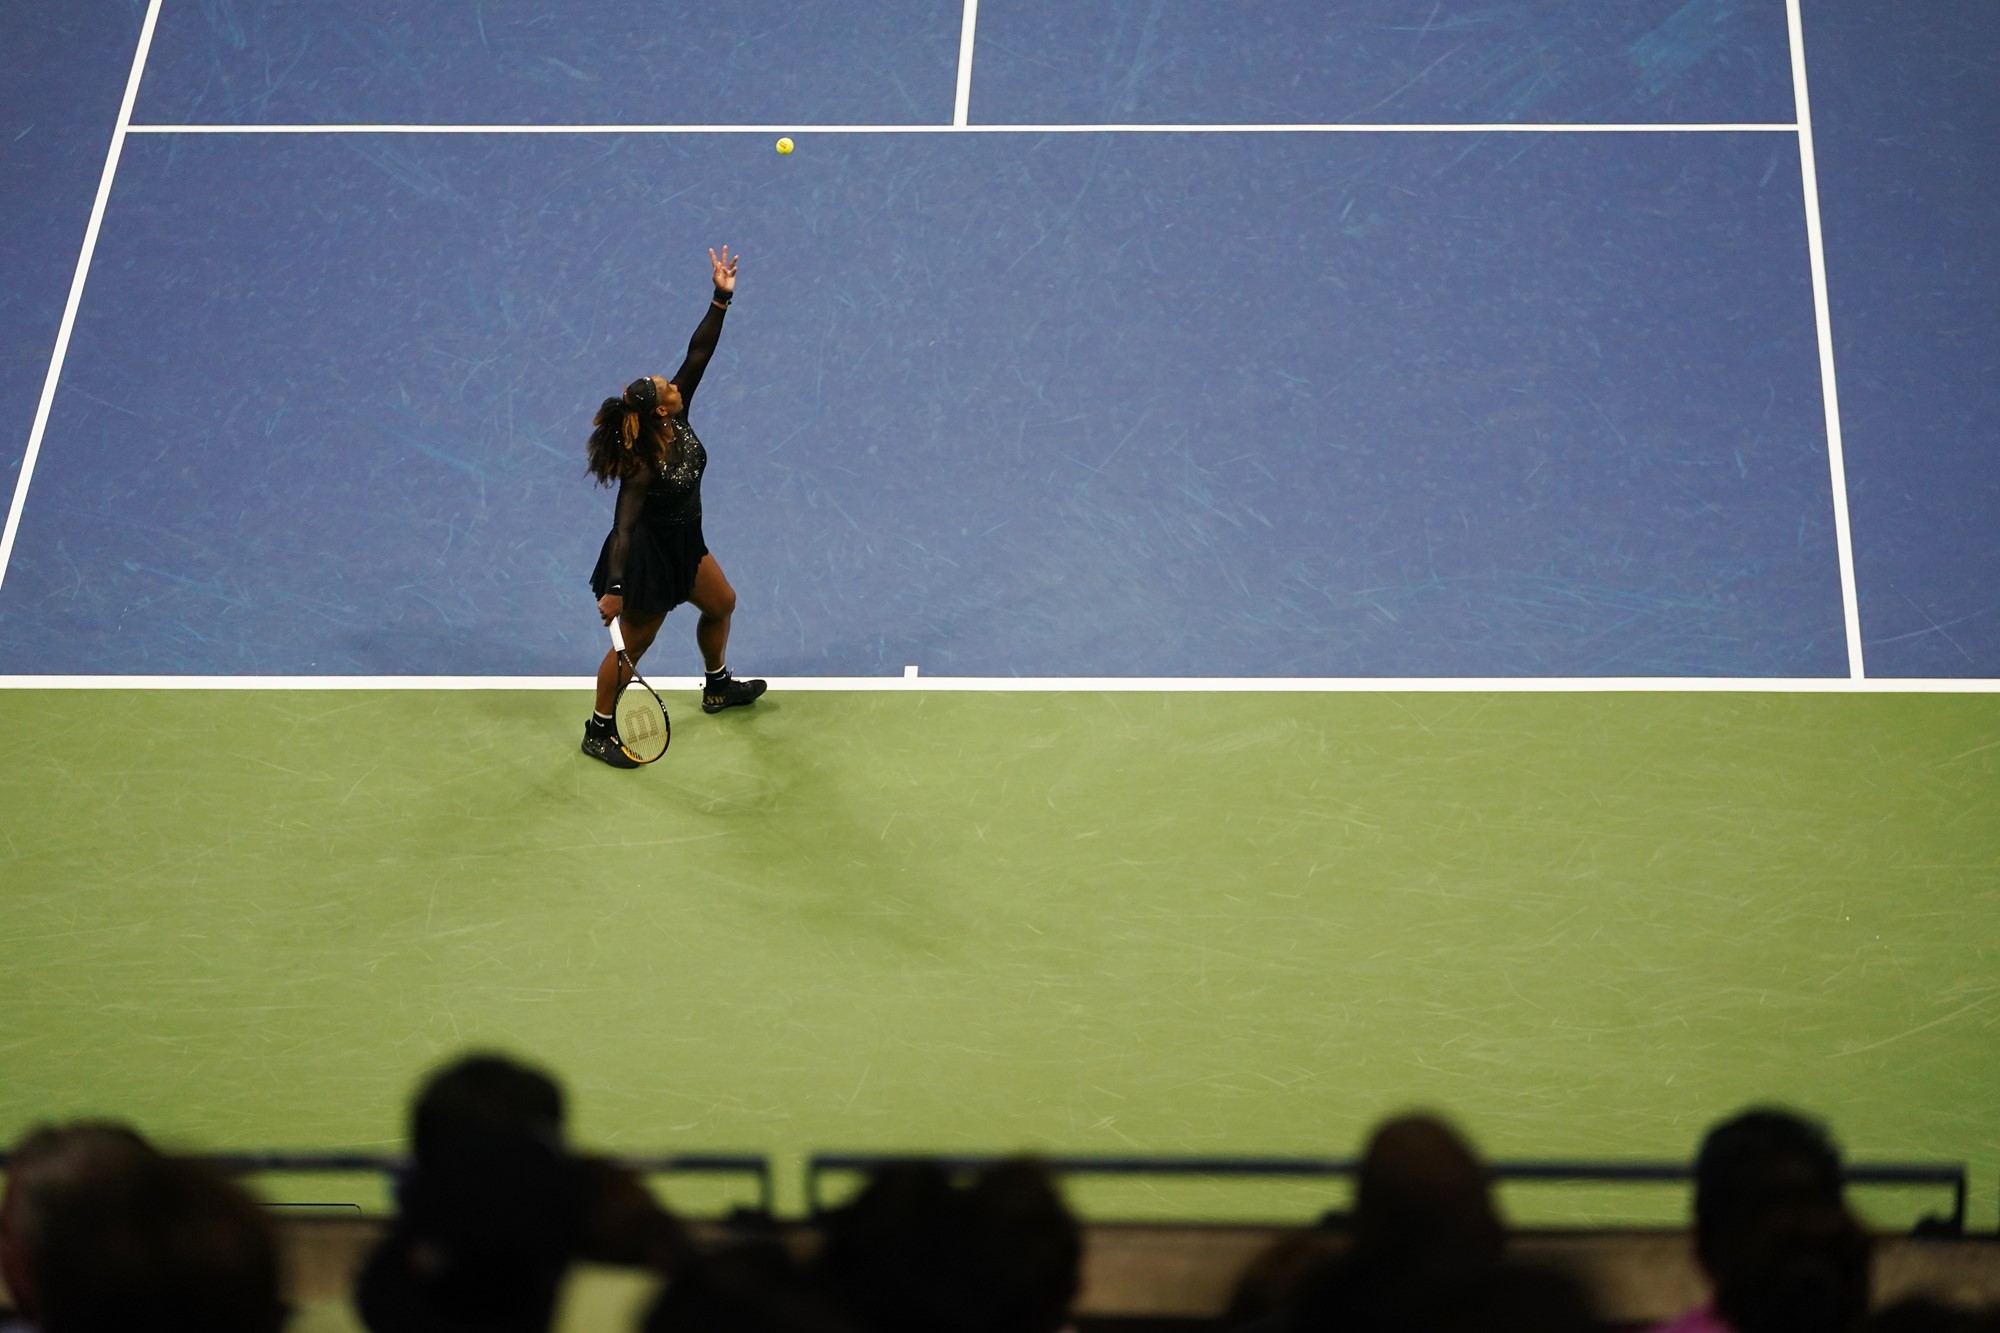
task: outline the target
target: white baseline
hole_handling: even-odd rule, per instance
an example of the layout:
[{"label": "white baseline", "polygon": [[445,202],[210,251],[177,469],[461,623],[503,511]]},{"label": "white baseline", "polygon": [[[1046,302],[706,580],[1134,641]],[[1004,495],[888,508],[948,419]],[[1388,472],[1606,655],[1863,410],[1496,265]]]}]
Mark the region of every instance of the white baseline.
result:
[{"label": "white baseline", "polygon": [[[944,677],[910,674],[894,676],[770,678],[773,693],[820,691],[1270,693],[1797,693],[1826,694],[2000,694],[2000,679],[1951,678],[1585,677],[1238,678],[1216,677]],[[344,676],[0,675],[0,689],[37,690],[548,691],[586,692],[595,687],[593,676]],[[694,690],[702,684],[700,677],[650,677],[655,687]]]}]

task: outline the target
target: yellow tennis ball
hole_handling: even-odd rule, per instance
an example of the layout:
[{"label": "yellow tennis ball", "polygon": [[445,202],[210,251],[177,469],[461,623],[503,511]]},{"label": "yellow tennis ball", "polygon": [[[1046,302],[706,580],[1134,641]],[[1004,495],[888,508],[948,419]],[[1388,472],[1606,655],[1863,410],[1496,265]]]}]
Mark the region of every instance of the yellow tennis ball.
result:
[{"label": "yellow tennis ball", "polygon": [[780,137],[776,143],[776,151],[782,155],[790,154],[795,146],[792,139],[788,137]]}]

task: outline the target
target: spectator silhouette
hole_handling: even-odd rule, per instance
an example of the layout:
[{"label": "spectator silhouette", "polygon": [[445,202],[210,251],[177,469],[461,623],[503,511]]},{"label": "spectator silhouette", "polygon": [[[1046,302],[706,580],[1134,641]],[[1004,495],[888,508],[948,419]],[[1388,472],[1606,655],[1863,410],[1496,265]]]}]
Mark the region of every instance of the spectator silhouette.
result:
[{"label": "spectator silhouette", "polygon": [[1354,1260],[1376,1271],[1409,1275],[1417,1281],[1448,1280],[1461,1272],[1488,1267],[1501,1256],[1505,1232],[1492,1198],[1489,1173],[1469,1145],[1450,1126],[1433,1116],[1413,1115],[1389,1120],[1375,1131],[1364,1151],[1358,1175],[1353,1230]]},{"label": "spectator silhouette", "polygon": [[544,1333],[551,1321],[564,1274],[590,1230],[595,1181],[591,1169],[571,1158],[564,1145],[563,1093],[550,1076],[498,1055],[472,1055],[432,1075],[417,1098],[411,1117],[412,1167],[398,1190],[399,1216],[357,1279],[355,1306],[371,1333]]},{"label": "spectator silhouette", "polygon": [[583,1231],[579,1238],[578,1258],[600,1264],[647,1269],[663,1273],[673,1272],[690,1253],[690,1242],[679,1220],[662,1208],[638,1175],[627,1168],[605,1159],[579,1158],[587,1207]]},{"label": "spectator silhouette", "polygon": [[1713,1291],[1713,1301],[1655,1329],[1655,1333],[1834,1333],[1852,1326],[1867,1312],[1870,1242],[1844,1205],[1840,1156],[1821,1126],[1783,1110],[1758,1107],[1713,1127],[1702,1143],[1695,1166],[1695,1253]]},{"label": "spectator silhouette", "polygon": [[735,1245],[716,1253],[686,1258],[646,1318],[641,1333],[863,1333],[859,1326],[842,1317],[812,1275],[776,1240],[758,1240]]},{"label": "spectator silhouette", "polygon": [[0,1197],[0,1272],[13,1302],[18,1326],[32,1327],[40,1318],[35,1256],[42,1243],[49,1204],[62,1190],[156,1153],[136,1132],[124,1126],[109,1123],[79,1122],[65,1125],[37,1127],[21,1138],[10,1156],[4,1197]]},{"label": "spectator silhouette", "polygon": [[49,1195],[33,1255],[36,1312],[42,1333],[276,1333],[286,1317],[279,1290],[279,1261],[275,1234],[259,1202],[206,1163],[141,1153],[109,1159]]},{"label": "spectator silhouette", "polygon": [[1489,1172],[1465,1140],[1443,1120],[1427,1115],[1409,1115],[1385,1121],[1372,1135],[1360,1162],[1348,1249],[1304,1281],[1302,1293],[1292,1306],[1245,1327],[1258,1333],[1450,1333],[1454,1330],[1535,1330],[1546,1333],[1593,1329],[1597,1326],[1579,1290],[1565,1278],[1504,1262],[1505,1230],[1493,1201]]},{"label": "spectator silhouette", "polygon": [[874,1333],[1054,1333],[1065,1326],[1080,1282],[1081,1233],[1045,1168],[1029,1159],[1016,1159],[989,1167],[963,1186],[934,1163],[895,1165],[878,1172],[857,1199],[828,1217],[820,1268],[828,1288],[845,1313]]}]

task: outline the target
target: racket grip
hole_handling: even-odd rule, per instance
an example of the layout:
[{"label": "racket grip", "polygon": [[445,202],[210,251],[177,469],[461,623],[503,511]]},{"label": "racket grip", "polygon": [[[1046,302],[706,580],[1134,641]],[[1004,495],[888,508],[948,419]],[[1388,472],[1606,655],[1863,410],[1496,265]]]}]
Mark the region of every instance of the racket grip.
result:
[{"label": "racket grip", "polygon": [[622,653],[626,651],[626,644],[623,636],[619,617],[613,616],[609,622],[609,631],[610,639],[615,651]]}]

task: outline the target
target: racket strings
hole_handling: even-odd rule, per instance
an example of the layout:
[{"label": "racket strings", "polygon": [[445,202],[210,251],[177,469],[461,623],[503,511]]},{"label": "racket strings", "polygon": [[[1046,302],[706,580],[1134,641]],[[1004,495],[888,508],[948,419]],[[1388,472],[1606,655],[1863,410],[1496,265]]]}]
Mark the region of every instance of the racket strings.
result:
[{"label": "racket strings", "polygon": [[649,688],[640,684],[629,686],[620,692],[614,712],[619,742],[633,758],[649,762],[661,756],[669,742],[669,728],[663,706]]},{"label": "racket strings", "polygon": [[654,712],[645,708],[636,706],[626,710],[622,723],[621,734],[626,739],[642,744],[656,740],[663,730]]}]

